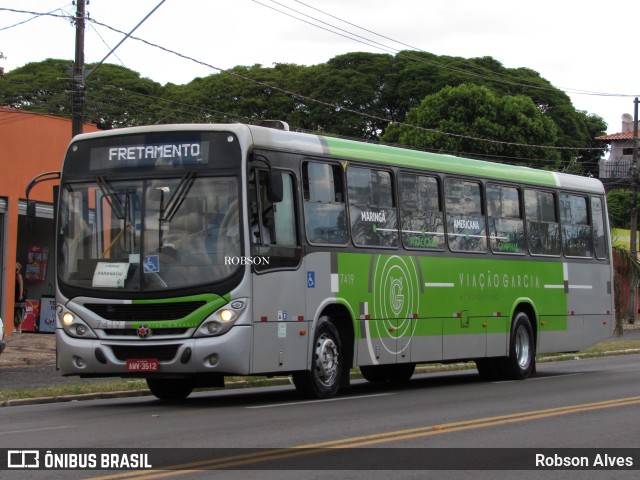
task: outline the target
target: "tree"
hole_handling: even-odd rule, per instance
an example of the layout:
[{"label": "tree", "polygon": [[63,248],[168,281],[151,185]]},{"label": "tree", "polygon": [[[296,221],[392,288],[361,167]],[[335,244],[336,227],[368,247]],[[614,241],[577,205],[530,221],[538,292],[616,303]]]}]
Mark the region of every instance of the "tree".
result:
[{"label": "tree", "polygon": [[334,57],[325,64],[310,68],[313,74],[307,77],[308,83],[304,86],[306,95],[323,103],[308,101],[306,103],[309,113],[305,123],[306,128],[325,131],[346,136],[371,140],[377,140],[388,124],[386,119],[397,116],[394,106],[395,88],[395,81],[389,73],[392,69],[393,57],[389,55],[362,53],[352,53]]},{"label": "tree", "polygon": [[42,62],[30,63],[6,73],[0,83],[0,98],[3,105],[18,109],[23,109],[35,112],[56,115],[69,115],[70,101],[68,91],[69,76],[68,69],[71,65],[71,61],[50,59]]},{"label": "tree", "polygon": [[614,265],[614,297],[616,313],[615,318],[616,323],[614,331],[616,335],[623,335],[623,318],[635,318],[629,311],[630,305],[630,285],[637,285],[640,278],[640,265],[637,256],[632,256],[629,250],[617,245],[612,246]]},{"label": "tree", "polygon": [[[234,67],[229,71],[195,79],[185,85],[160,85],[127,68],[106,64],[100,66],[86,81],[85,119],[106,128],[140,124],[237,121],[255,123],[269,119],[284,120],[296,128],[372,140],[398,141],[398,124],[425,115],[416,113],[425,99],[442,97],[438,118],[423,118],[421,126],[461,135],[489,138],[506,143],[471,142],[467,139],[422,134],[414,143],[438,150],[505,158],[521,157],[525,163],[562,169],[577,167],[593,174],[606,145],[593,141],[593,137],[605,131],[606,125],[600,117],[576,111],[567,95],[554,87],[536,72],[527,68],[508,69],[491,57],[467,59],[434,55],[426,52],[404,51],[394,55],[357,52],[337,56],[322,64],[311,66],[279,64],[266,68],[260,65]],[[0,104],[45,113],[70,116],[69,71],[72,60],[48,60],[30,64],[5,74],[0,85]],[[573,147],[559,150],[515,147],[508,142]],[[455,97],[457,109],[453,118],[445,107],[447,96]],[[385,135],[390,123],[393,134]],[[538,164],[527,159],[543,159]]]},{"label": "tree", "polygon": [[[1,78],[4,74],[4,67],[0,66],[0,76]],[[6,59],[6,58],[1,51],[0,54],[0,60]]]},{"label": "tree", "polygon": [[[631,191],[624,189],[613,189],[607,193],[607,206],[610,223],[612,228],[629,229],[630,227],[631,215]],[[640,221],[640,211],[638,217]]]},{"label": "tree", "polygon": [[[500,95],[486,87],[466,84],[455,87],[445,87],[438,93],[425,97],[420,106],[411,110],[405,122],[421,129],[399,124],[389,126],[383,140],[437,151],[456,152],[470,156],[507,160],[511,163],[520,163],[538,167],[557,166],[560,156],[556,150],[518,145],[513,144],[544,145],[554,146],[557,140],[558,129],[554,122],[543,114],[530,98],[522,95]],[[474,138],[492,139],[497,142],[478,141]],[[447,135],[437,132],[446,132],[453,135]]]},{"label": "tree", "polygon": [[160,108],[159,103],[164,90],[160,84],[149,79],[140,77],[140,74],[125,67],[111,64],[102,64],[92,72],[95,64],[86,64],[86,70],[90,73],[85,82],[85,110],[84,115],[85,121],[96,124],[101,128],[108,129],[129,126],[153,124],[157,122]]},{"label": "tree", "polygon": [[[161,85],[148,79],[141,78],[138,73],[126,68],[110,64],[103,64],[90,75],[85,83],[85,121],[98,124],[102,128],[107,128],[154,123],[157,99],[162,93]],[[0,84],[0,101],[3,105],[45,114],[70,116],[69,72],[72,62],[67,60],[48,59],[42,62],[31,63],[7,73]],[[93,66],[89,64],[85,67],[89,72]]]}]

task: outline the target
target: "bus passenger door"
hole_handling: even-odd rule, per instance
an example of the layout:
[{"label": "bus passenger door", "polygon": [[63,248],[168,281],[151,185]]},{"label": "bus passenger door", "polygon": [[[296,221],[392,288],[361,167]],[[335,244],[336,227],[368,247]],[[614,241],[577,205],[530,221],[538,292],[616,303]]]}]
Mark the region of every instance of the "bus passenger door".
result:
[{"label": "bus passenger door", "polygon": [[[254,345],[252,363],[252,373],[264,373],[287,372],[306,368],[308,345],[308,327],[304,321],[305,303],[305,284],[300,278],[301,250],[297,232],[296,197],[296,183],[292,174],[276,170],[255,169],[250,172],[249,190],[249,226],[252,270]],[[282,198],[278,198],[269,190],[275,174],[282,182]]]}]

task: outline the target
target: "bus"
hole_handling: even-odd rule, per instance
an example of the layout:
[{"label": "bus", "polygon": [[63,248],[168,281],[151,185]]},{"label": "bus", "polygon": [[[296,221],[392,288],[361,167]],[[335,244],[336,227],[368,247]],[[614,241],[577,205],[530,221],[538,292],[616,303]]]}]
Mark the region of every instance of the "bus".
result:
[{"label": "bus", "polygon": [[473,361],[484,379],[524,379],[535,373],[536,353],[577,351],[610,337],[614,326],[613,273],[604,188],[598,179],[292,131],[284,122],[268,126],[236,124],[172,125],[126,128],[76,136],[68,147],[60,177],[56,232],[57,367],[63,376],[145,378],[152,395],[165,400],[185,399],[196,388],[224,386],[225,377],[290,375],[297,390],[307,397],[326,398],[349,386],[351,369],[358,367],[363,377],[370,382],[407,382],[418,364]]}]

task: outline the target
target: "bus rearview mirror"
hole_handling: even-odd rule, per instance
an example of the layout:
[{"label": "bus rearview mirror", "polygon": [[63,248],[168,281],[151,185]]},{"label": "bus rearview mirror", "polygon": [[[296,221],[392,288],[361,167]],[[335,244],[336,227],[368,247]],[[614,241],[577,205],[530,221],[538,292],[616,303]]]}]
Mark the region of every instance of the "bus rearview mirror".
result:
[{"label": "bus rearview mirror", "polygon": [[283,198],[283,190],[282,173],[278,171],[271,171],[269,175],[269,200],[273,203],[277,203],[282,202]]}]

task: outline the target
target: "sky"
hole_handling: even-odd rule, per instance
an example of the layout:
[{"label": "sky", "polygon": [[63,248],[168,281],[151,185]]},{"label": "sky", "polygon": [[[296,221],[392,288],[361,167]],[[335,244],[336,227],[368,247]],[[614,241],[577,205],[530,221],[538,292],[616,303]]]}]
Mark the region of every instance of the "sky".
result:
[{"label": "sky", "polygon": [[[640,23],[640,2],[628,0],[538,0],[534,2],[503,0],[164,0],[91,0],[86,8],[90,18],[85,31],[85,63],[100,62],[124,37],[103,25],[128,33],[156,7],[161,4],[132,35],[157,45],[152,46],[133,39],[126,39],[106,61],[124,66],[160,83],[185,84],[197,77],[204,77],[233,66],[260,64],[266,68],[281,63],[312,65],[323,63],[337,55],[359,51],[391,53],[411,48],[436,54],[468,58],[490,56],[510,68],[526,67],[538,72],[555,86],[567,92],[576,108],[602,117],[608,124],[608,133],[620,132],[622,113],[633,113],[633,98],[640,95],[640,64],[633,54],[637,51],[635,33]],[[6,9],[61,15],[75,14],[75,5],[64,0],[0,0],[0,50],[6,58],[0,61],[6,72],[27,64],[51,58],[73,60],[75,53],[75,28],[67,18],[13,12]],[[185,59],[158,46],[189,57]]]}]

